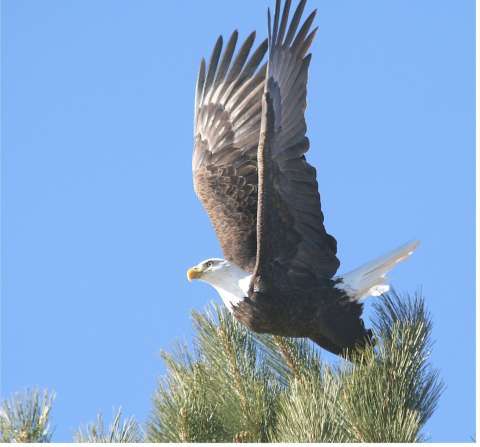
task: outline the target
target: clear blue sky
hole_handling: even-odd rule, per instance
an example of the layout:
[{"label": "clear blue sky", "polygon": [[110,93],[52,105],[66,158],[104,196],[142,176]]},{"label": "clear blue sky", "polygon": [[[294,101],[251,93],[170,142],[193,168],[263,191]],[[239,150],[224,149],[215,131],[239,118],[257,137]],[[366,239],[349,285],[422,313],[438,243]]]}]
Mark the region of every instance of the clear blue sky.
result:
[{"label": "clear blue sky", "polygon": [[[165,371],[158,351],[171,348],[176,339],[191,339],[191,309],[201,309],[217,295],[207,285],[186,282],[185,269],[207,257],[222,255],[216,237],[192,189],[191,162],[194,83],[200,58],[209,54],[217,36],[238,28],[242,37],[255,28],[262,39],[266,34],[266,8],[274,1],[42,0],[3,0],[2,5],[2,397],[28,386],[46,387],[58,393],[53,414],[56,441],[68,441],[79,424],[90,422],[100,410],[109,420],[114,405],[143,421],[148,415],[157,378]],[[318,7],[319,32],[312,49],[307,118],[311,142],[310,161],[317,169],[327,229],[337,238],[343,272],[416,237],[423,241],[415,255],[392,274],[397,290],[413,292],[421,286],[434,320],[434,363],[448,387],[426,431],[434,441],[469,441],[475,436],[474,369],[474,1],[428,0],[310,0],[308,8]]]}]

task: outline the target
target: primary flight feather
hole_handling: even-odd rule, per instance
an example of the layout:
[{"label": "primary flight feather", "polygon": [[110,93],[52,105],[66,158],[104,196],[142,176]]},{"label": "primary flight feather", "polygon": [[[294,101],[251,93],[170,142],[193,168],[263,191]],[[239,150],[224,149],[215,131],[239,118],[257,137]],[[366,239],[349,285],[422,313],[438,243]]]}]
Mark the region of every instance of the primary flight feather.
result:
[{"label": "primary flight feather", "polygon": [[324,348],[336,354],[345,355],[348,351],[371,342],[371,331],[365,329],[361,316],[363,306],[358,300],[369,295],[379,295],[389,290],[385,275],[398,262],[409,256],[417,246],[417,241],[408,244],[343,276],[335,276],[340,263],[336,255],[337,241],[325,230],[315,169],[306,161],[305,154],[309,148],[305,118],[307,77],[311,56],[308,51],[316,33],[312,26],[316,11],[312,12],[302,23],[306,0],[299,1],[290,21],[291,0],[286,0],[282,11],[281,2],[277,0],[273,18],[268,14],[269,37],[254,49],[255,33],[250,34],[243,44],[238,45],[238,32],[234,31],[225,46],[221,36],[217,41],[208,63],[202,60],[198,76],[195,99],[194,146],[192,165],[194,188],[212,222],[226,259],[209,259],[188,270],[188,278],[206,281],[216,288],[225,304],[237,319],[254,331],[292,337],[308,337]]}]

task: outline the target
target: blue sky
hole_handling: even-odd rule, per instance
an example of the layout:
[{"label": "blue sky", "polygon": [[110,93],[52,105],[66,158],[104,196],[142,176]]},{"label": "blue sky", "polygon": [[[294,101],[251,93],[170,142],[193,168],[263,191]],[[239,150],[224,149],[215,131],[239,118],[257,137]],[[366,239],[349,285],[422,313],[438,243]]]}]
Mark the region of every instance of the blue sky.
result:
[{"label": "blue sky", "polygon": [[[273,1],[232,1],[82,0],[3,0],[2,5],[2,321],[1,397],[28,386],[46,387],[57,392],[54,413],[55,441],[69,441],[78,425],[92,421],[99,410],[109,419],[114,405],[144,421],[149,412],[157,378],[165,371],[158,351],[171,348],[175,340],[192,338],[191,309],[200,309],[217,296],[204,284],[186,282],[185,269],[205,258],[222,255],[214,233],[192,189],[191,162],[194,82],[200,58],[209,54],[218,34],[229,34],[237,27],[242,37],[256,28],[260,39],[266,36],[266,9]],[[417,252],[391,275],[397,290],[413,292],[421,286],[434,321],[435,344],[432,359],[447,386],[439,407],[425,429],[432,441],[469,441],[475,436],[474,313],[474,1],[421,0],[310,0],[307,8],[317,7],[319,31],[312,50],[307,117],[311,147],[308,160],[317,168],[326,226],[338,241],[341,273],[416,237],[423,241]]]}]

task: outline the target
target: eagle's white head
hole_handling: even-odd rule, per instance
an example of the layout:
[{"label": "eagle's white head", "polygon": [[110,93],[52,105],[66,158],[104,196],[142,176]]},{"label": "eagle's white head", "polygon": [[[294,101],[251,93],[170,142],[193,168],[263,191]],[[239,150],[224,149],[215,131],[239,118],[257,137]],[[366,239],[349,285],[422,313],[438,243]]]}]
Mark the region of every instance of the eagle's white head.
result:
[{"label": "eagle's white head", "polygon": [[236,305],[246,297],[248,296],[248,291],[250,283],[251,275],[236,265],[226,260],[217,258],[211,258],[201,262],[187,271],[187,277],[189,281],[196,279],[206,282],[215,288],[220,295],[224,303],[230,311],[232,309],[232,305]]}]

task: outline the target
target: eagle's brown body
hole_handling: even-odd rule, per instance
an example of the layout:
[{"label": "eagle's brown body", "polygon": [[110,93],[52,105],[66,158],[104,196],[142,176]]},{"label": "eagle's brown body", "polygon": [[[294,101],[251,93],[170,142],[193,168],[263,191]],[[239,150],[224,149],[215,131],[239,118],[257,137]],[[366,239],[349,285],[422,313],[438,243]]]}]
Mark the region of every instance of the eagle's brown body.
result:
[{"label": "eagle's brown body", "polygon": [[234,316],[252,330],[256,332],[292,337],[308,337],[325,349],[336,354],[343,354],[345,349],[363,345],[367,341],[371,340],[371,331],[365,329],[361,316],[361,306],[351,302],[333,286],[308,289],[290,289],[288,297],[283,290],[274,287],[264,292],[254,292],[234,309]]}]

